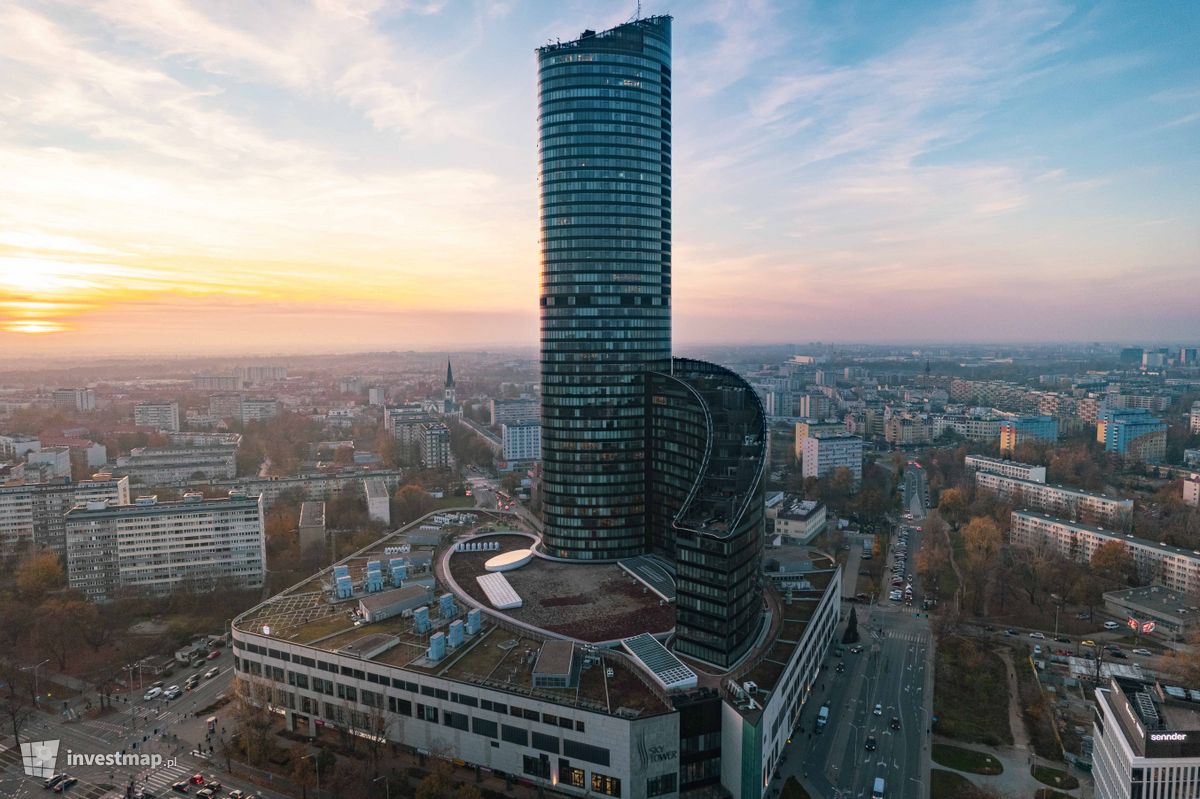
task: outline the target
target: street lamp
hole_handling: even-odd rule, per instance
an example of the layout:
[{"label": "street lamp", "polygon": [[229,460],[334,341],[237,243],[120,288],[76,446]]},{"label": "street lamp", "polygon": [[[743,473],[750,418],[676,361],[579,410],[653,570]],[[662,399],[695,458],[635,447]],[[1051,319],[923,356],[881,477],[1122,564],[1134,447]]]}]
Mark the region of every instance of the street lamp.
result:
[{"label": "street lamp", "polygon": [[34,678],[34,701],[36,705],[39,702],[38,683],[38,672],[41,667],[50,661],[47,659],[39,663],[32,665],[20,668],[21,671],[26,671],[33,670]]},{"label": "street lamp", "polygon": [[1054,637],[1057,641],[1059,630],[1059,615],[1064,603],[1064,599],[1057,594],[1051,593],[1052,600],[1054,600],[1056,608]]},{"label": "street lamp", "polygon": [[379,782],[380,780],[384,780],[385,788],[385,799],[390,799],[390,782],[387,778],[387,775],[382,775],[373,779],[372,784]]},{"label": "street lamp", "polygon": [[314,770],[316,781],[316,795],[317,799],[320,799],[319,767],[319,760],[317,759],[319,752],[314,753],[310,753],[301,757],[301,759],[313,758],[314,762]]}]

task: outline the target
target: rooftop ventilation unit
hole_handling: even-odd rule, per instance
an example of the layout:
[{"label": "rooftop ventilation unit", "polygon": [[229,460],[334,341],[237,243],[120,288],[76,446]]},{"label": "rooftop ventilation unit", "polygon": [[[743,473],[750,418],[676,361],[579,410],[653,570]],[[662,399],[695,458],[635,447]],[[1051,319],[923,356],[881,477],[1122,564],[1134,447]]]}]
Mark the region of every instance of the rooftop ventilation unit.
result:
[{"label": "rooftop ventilation unit", "polygon": [[462,646],[464,639],[464,623],[460,620],[454,620],[449,627],[449,632],[448,643],[451,648],[456,648]]},{"label": "rooftop ventilation unit", "polygon": [[468,611],[467,618],[466,631],[468,635],[475,635],[480,631],[481,627],[482,610],[475,608]]},{"label": "rooftop ventilation unit", "polygon": [[439,613],[442,618],[449,618],[455,615],[455,606],[453,594],[447,593],[439,596]]},{"label": "rooftop ventilation unit", "polygon": [[434,663],[438,662],[444,658],[446,653],[446,638],[443,632],[438,632],[431,635],[428,651],[428,659]]},{"label": "rooftop ventilation unit", "polygon": [[336,595],[338,599],[351,599],[353,592],[352,579],[347,575],[336,578]]},{"label": "rooftop ventilation unit", "polygon": [[430,630],[431,626],[429,615],[429,609],[426,605],[413,610],[414,629],[417,634],[425,634]]}]

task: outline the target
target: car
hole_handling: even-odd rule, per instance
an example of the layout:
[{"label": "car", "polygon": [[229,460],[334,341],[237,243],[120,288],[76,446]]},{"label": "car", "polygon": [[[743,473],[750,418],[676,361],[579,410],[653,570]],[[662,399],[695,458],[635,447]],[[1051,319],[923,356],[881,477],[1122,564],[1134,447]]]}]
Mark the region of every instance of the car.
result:
[{"label": "car", "polygon": [[246,795],[243,791],[239,789],[231,790],[225,799],[245,799]]},{"label": "car", "polygon": [[845,672],[845,665],[843,661],[839,661],[835,668],[836,672],[841,673]]},{"label": "car", "polygon": [[219,781],[215,779],[210,776],[207,787],[211,788],[215,793],[219,793],[222,789],[222,785]]},{"label": "car", "polygon": [[72,776],[64,776],[66,777],[53,787],[54,793],[62,793],[77,783],[78,779]]},{"label": "car", "polygon": [[1035,645],[1033,649],[1033,654],[1036,656],[1042,654],[1042,649],[1041,645]]},{"label": "car", "polygon": [[207,656],[207,660],[214,660],[220,657],[220,650],[212,650]]},{"label": "car", "polygon": [[1153,654],[1150,650],[1143,648],[1136,648],[1132,650],[1133,655],[1144,656],[1153,656]]},{"label": "car", "polygon": [[196,772],[190,779],[191,784],[198,785],[205,785],[205,779],[202,774]]},{"label": "car", "polygon": [[878,703],[874,705],[873,715],[878,716],[882,716],[882,705]]},{"label": "car", "polygon": [[205,672],[203,676],[206,679],[211,679],[219,674],[219,668],[214,666]]},{"label": "car", "polygon": [[216,796],[216,792],[210,787],[204,787],[197,791],[196,795],[197,799],[211,799]]},{"label": "car", "polygon": [[178,685],[172,685],[165,689],[162,694],[162,698],[168,700],[172,700],[177,698],[182,695],[182,691]]},{"label": "car", "polygon": [[54,787],[60,782],[67,778],[68,775],[64,773],[57,773],[45,779],[43,785],[46,790]]},{"label": "car", "polygon": [[914,575],[912,574],[906,574],[906,579],[911,583],[914,579]]},{"label": "car", "polygon": [[892,716],[889,726],[891,730],[901,730],[901,725],[899,717]]},{"label": "car", "polygon": [[1045,634],[1039,631],[1036,631],[1029,633],[1029,638],[1043,640],[1046,638]]},{"label": "car", "polygon": [[1118,659],[1128,659],[1128,655],[1120,650],[1110,650],[1108,653],[1110,657]]},{"label": "car", "polygon": [[1059,636],[1055,638],[1055,642],[1066,643],[1071,643],[1070,638],[1065,636]]},{"label": "car", "polygon": [[1077,613],[1076,618],[1079,620],[1090,620],[1092,614],[1085,612]]},{"label": "car", "polygon": [[855,654],[861,653],[864,649],[862,645],[854,645],[849,648],[849,652]]},{"label": "car", "polygon": [[1015,636],[1020,635],[1018,631],[1012,628],[1004,630],[1004,634],[1008,636]]},{"label": "car", "polygon": [[1095,647],[1096,645],[1094,641],[1089,639],[1085,639],[1080,642],[1080,646],[1091,647]]},{"label": "car", "polygon": [[1103,625],[1104,629],[1110,631],[1119,629],[1121,625],[1114,621],[1106,621]]},{"label": "car", "polygon": [[871,576],[870,571],[864,569],[859,571],[859,575],[862,576]]},{"label": "car", "polygon": [[875,751],[877,747],[877,742],[875,736],[867,736],[864,745],[865,751]]},{"label": "car", "polygon": [[158,697],[163,693],[162,688],[158,687],[152,687],[143,694],[143,701],[150,701]]},{"label": "car", "polygon": [[185,794],[189,792],[190,788],[190,783],[187,781],[177,781],[171,786],[174,791]]}]

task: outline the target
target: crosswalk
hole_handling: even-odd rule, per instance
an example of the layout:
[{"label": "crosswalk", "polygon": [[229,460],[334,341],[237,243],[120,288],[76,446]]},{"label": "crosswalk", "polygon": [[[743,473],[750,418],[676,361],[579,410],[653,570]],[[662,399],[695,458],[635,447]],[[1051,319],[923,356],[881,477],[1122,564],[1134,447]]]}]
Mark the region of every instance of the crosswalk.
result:
[{"label": "crosswalk", "polygon": [[885,631],[884,637],[915,643],[924,644],[928,644],[928,635],[920,632],[911,632]]},{"label": "crosswalk", "polygon": [[191,770],[189,766],[178,763],[174,765],[163,765],[146,773],[143,777],[135,781],[137,785],[156,794],[168,789],[176,782],[187,779]]}]

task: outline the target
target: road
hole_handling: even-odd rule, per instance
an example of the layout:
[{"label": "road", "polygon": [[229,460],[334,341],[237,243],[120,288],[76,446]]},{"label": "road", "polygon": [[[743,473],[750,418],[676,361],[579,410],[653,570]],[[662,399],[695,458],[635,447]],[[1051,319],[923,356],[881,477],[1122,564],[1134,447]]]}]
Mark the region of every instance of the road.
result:
[{"label": "road", "polygon": [[[222,650],[219,658],[197,669],[179,669],[166,684],[183,683],[189,674],[216,666],[221,672],[175,700],[143,700],[141,688],[116,698],[115,711],[101,718],[68,721],[55,714],[39,713],[22,732],[23,742],[59,740],[58,769],[79,778],[79,783],[70,788],[64,795],[84,799],[124,797],[131,781],[138,790],[144,789],[154,796],[174,795],[169,786],[198,772],[208,775],[214,772],[218,764],[193,752],[206,741],[206,721],[196,714],[216,701],[218,695],[231,689],[233,672],[230,651]],[[4,799],[50,795],[42,786],[42,780],[24,776],[20,757],[9,736],[0,746],[0,796]],[[158,754],[165,760],[162,766],[154,768],[65,765],[68,751],[85,755],[115,754],[120,752]],[[224,786],[221,796],[235,787],[253,794],[255,787],[245,781],[217,775]],[[229,706],[216,712],[220,737],[223,715],[229,715]],[[262,791],[263,797],[285,799],[281,794]]]},{"label": "road", "polygon": [[[872,605],[855,604],[863,652],[853,654],[847,646],[841,658],[834,652],[826,659],[816,691],[802,712],[799,729],[780,777],[795,776],[805,781],[816,797],[869,797],[876,777],[885,779],[887,796],[908,799],[926,799],[929,789],[929,733],[933,680],[931,635],[927,614],[918,610],[921,597],[920,585],[914,585],[914,607],[885,600]],[[925,476],[910,467],[906,472],[906,493],[914,519],[907,523],[909,557],[919,549],[921,534],[915,529],[925,517]],[[830,707],[830,720],[823,732],[815,733],[815,721],[821,705]],[[895,558],[894,538],[887,557],[888,573]],[[867,750],[867,738],[874,738],[875,749]],[[837,672],[838,661],[844,664],[845,672]],[[895,718],[900,730],[891,729]],[[881,715],[873,713],[878,703]]]}]

